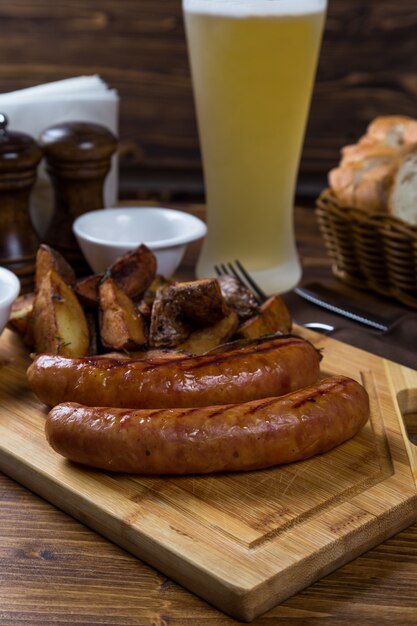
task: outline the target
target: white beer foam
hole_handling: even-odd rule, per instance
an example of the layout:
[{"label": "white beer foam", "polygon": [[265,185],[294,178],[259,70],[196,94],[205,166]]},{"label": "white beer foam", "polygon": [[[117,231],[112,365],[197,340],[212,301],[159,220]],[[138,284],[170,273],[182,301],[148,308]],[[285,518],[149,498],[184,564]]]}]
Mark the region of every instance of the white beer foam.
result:
[{"label": "white beer foam", "polygon": [[183,8],[185,12],[192,13],[197,13],[226,16],[230,17],[271,16],[288,16],[308,14],[322,12],[326,9],[327,4],[327,0],[183,0]]}]

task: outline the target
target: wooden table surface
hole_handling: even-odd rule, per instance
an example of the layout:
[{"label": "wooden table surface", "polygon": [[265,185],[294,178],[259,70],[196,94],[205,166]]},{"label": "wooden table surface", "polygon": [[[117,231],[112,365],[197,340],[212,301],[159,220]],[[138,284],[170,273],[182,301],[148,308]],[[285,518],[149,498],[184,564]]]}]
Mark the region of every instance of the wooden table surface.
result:
[{"label": "wooden table surface", "polygon": [[[51,625],[114,626],[195,626],[226,626],[239,623],[223,614],[143,563],[101,537],[7,477],[0,474],[0,626],[47,626]],[[409,528],[313,585],[251,623],[256,626],[282,623],[286,626],[326,625],[407,626],[416,624],[417,592],[417,524]],[[304,279],[330,277],[330,265],[323,248],[312,210],[299,208],[296,213],[296,230],[304,271]],[[183,274],[189,274],[196,251],[194,247],[186,257]]]}]

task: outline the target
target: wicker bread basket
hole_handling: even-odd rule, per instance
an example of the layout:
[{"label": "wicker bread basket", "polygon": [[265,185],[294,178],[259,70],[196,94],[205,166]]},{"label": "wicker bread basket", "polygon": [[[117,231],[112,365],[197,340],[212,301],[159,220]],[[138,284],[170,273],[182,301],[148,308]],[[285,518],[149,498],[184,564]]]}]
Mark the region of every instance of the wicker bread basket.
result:
[{"label": "wicker bread basket", "polygon": [[417,309],[417,227],[413,227],[398,219],[381,212],[369,213],[358,209],[341,207],[330,189],[325,189],[317,200],[316,213],[321,233],[328,253],[333,263],[332,271],[341,280],[352,286],[364,289],[370,289],[380,294],[392,297],[410,307]]}]

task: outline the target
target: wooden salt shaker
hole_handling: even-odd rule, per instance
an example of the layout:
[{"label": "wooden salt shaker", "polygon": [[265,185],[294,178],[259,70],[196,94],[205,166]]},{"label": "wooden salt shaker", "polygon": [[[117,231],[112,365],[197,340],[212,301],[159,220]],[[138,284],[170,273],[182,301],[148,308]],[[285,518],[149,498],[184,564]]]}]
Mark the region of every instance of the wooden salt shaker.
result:
[{"label": "wooden salt shaker", "polygon": [[29,201],[31,189],[36,180],[37,168],[42,156],[42,152],[33,138],[26,134],[7,130],[7,118],[4,114],[0,114],[0,265],[6,267],[14,272],[20,280],[22,293],[32,290],[34,278],[36,254],[39,244],[39,239],[32,225],[29,210]]},{"label": "wooden salt shaker", "polygon": [[52,182],[54,191],[54,206],[51,221],[44,237],[46,243],[60,252],[73,267],[79,276],[91,272],[86,263],[72,231],[72,224],[77,217],[87,212],[103,208],[104,204],[103,193],[104,182],[111,166],[111,157],[117,148],[117,139],[105,126],[84,122],[68,122],[49,127],[42,132],[39,143],[43,150],[46,161],[46,168]]}]

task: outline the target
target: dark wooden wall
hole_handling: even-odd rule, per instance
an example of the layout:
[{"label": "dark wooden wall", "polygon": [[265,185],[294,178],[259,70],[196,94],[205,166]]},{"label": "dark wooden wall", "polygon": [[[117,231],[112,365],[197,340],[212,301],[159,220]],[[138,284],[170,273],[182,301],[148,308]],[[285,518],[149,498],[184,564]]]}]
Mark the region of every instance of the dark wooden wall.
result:
[{"label": "dark wooden wall", "polygon": [[[0,92],[77,75],[97,73],[120,93],[121,187],[122,195],[130,197],[152,195],[184,196],[200,194],[202,189],[200,162],[187,55],[182,21],[180,0],[73,0],[64,2],[49,0],[1,0],[0,5]],[[337,161],[339,147],[361,135],[372,116],[391,113],[417,115],[417,0],[329,0],[328,16],[299,179],[299,192],[314,194],[324,183],[326,172]]]}]

